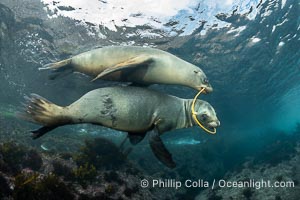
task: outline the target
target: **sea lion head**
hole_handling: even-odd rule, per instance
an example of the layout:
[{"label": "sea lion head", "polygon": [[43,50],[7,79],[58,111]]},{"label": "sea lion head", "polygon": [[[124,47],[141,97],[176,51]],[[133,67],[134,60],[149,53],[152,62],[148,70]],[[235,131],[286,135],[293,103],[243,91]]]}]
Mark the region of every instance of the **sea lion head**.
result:
[{"label": "sea lion head", "polygon": [[[216,113],[214,109],[208,102],[201,100],[196,100],[195,109],[195,113],[197,118],[205,128],[207,128],[210,130],[218,127],[219,125],[220,127],[220,122],[217,117]],[[194,122],[196,125],[195,121]]]},{"label": "sea lion head", "polygon": [[207,77],[203,71],[199,68],[197,68],[192,70],[192,73],[189,78],[190,83],[192,88],[193,88],[199,91],[203,88],[205,88],[204,92],[202,92],[206,94],[209,93],[213,91],[213,89]]}]

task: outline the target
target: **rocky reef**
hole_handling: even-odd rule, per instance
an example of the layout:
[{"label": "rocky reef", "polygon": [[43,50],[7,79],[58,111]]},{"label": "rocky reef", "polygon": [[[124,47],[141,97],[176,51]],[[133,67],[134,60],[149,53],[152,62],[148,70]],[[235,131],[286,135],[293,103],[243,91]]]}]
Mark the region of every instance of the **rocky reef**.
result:
[{"label": "rocky reef", "polygon": [[140,180],[144,178],[150,179],[151,177],[145,174],[132,163],[128,157],[128,150],[111,141],[101,137],[89,134],[69,134],[71,130],[65,131],[60,129],[60,136],[56,137],[52,135],[46,136],[40,140],[35,141],[31,139],[28,130],[30,130],[29,126],[18,120],[0,116],[0,136],[1,140],[0,145],[0,199],[56,199],[120,199],[162,199],[173,198],[176,193],[153,193],[150,188],[140,188]]},{"label": "rocky reef", "polygon": [[[216,187],[213,189],[207,189],[201,192],[196,198],[198,200],[212,199],[225,200],[256,200],[260,199],[273,200],[295,200],[299,199],[300,193],[300,169],[299,165],[300,159],[300,124],[298,124],[295,131],[288,133],[280,131],[271,131],[266,134],[273,134],[273,137],[266,137],[263,142],[263,146],[251,156],[247,157],[241,164],[241,165],[229,171],[220,179],[216,179]],[[231,186],[224,186],[224,181],[229,182]],[[241,185],[246,182],[251,185]],[[232,186],[232,183],[236,183],[236,187]]]},{"label": "rocky reef", "polygon": [[[104,139],[99,138],[88,141],[77,153],[71,154],[55,154],[43,153],[31,148],[12,142],[0,143],[0,198],[3,199],[95,199],[147,199],[160,198],[154,196],[149,189],[144,189],[140,187],[140,179],[145,176],[126,159],[126,155],[119,151],[116,145]],[[163,197],[162,193],[159,197]]]}]

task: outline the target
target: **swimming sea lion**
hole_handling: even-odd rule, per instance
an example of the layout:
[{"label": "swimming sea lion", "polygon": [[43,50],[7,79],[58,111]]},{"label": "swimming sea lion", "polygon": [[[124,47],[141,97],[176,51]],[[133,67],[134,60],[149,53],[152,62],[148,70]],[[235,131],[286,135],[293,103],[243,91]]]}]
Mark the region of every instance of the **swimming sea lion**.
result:
[{"label": "swimming sea lion", "polygon": [[53,79],[60,75],[70,72],[79,72],[93,77],[93,80],[99,79],[117,81],[131,82],[135,84],[145,85],[156,84],[174,84],[187,86],[199,90],[206,87],[205,93],[212,92],[212,88],[204,72],[198,67],[175,56],[167,52],[157,49],[147,47],[127,46],[112,46],[110,47],[104,47],[85,52],[65,60],[54,63],[48,64],[38,69],[52,69],[54,73],[52,76]]},{"label": "swimming sea lion", "polygon": [[[156,157],[167,166],[172,168],[176,166],[171,155],[165,147],[160,137],[162,133],[176,129],[186,128],[196,125],[192,118],[191,109],[192,99],[183,99],[154,91],[149,89],[137,87],[107,87],[90,91],[79,99],[70,105],[65,107],[58,106],[35,94],[32,94],[25,106],[25,110],[22,116],[25,120],[34,122],[43,125],[43,127],[32,132],[34,140],[57,127],[69,124],[90,123],[103,126],[122,131],[128,132],[128,137],[133,144],[140,142],[149,131],[150,135],[150,145]],[[195,106],[197,117],[206,128],[214,128],[221,125],[212,106],[208,103],[201,100],[197,100]]]}]

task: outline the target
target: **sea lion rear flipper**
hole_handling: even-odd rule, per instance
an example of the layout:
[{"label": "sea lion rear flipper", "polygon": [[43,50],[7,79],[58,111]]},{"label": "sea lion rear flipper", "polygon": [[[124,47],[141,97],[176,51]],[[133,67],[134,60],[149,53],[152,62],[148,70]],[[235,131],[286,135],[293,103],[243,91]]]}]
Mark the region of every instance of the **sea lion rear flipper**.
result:
[{"label": "sea lion rear flipper", "polygon": [[147,133],[134,133],[128,132],[128,136],[129,140],[132,145],[136,145],[137,144],[143,140],[146,134]]},{"label": "sea lion rear flipper", "polygon": [[159,136],[158,132],[154,130],[153,130],[148,134],[150,134],[149,143],[152,150],[152,151],[158,160],[162,162],[165,165],[170,168],[175,168],[176,166],[175,162],[173,161],[172,156],[166,148],[164,144]]},{"label": "sea lion rear flipper", "polygon": [[31,131],[32,135],[30,136],[34,139],[36,139],[42,136],[48,132],[58,127],[56,126],[44,126],[36,130]]},{"label": "sea lion rear flipper", "polygon": [[144,55],[139,55],[141,56],[134,57],[127,60],[123,62],[117,64],[113,66],[108,68],[102,72],[95,78],[91,81],[94,81],[111,73],[122,70],[130,68],[145,66],[150,63],[154,61],[153,60],[151,57]]}]

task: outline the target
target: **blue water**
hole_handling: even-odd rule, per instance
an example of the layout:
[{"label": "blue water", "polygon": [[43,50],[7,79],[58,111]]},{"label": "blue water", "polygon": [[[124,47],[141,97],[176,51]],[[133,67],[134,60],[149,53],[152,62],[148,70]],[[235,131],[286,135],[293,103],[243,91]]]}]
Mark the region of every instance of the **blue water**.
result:
[{"label": "blue water", "polygon": [[[176,39],[170,37],[170,43],[157,43],[155,47],[171,52],[179,57],[199,66],[205,72],[214,88],[214,92],[208,95],[203,95],[199,98],[209,101],[216,111],[221,124],[215,136],[206,133],[198,127],[166,133],[162,137],[173,156],[179,167],[172,172],[161,165],[152,154],[146,139],[134,148],[128,158],[134,163],[146,174],[156,176],[159,171],[165,176],[170,177],[175,173],[184,178],[194,177],[204,177],[210,180],[216,177],[222,177],[228,172],[243,168],[243,164],[250,156],[259,163],[264,159],[259,156],[266,150],[277,152],[277,146],[272,146],[277,141],[296,141],[295,137],[285,139],[285,135],[291,135],[297,133],[297,123],[300,123],[300,15],[300,6],[297,0],[277,1],[264,1],[258,6],[255,18],[240,24],[236,21],[231,21],[227,26],[220,28],[207,27],[205,35],[196,33],[187,37]],[[84,33],[84,27],[78,28],[83,34],[78,38],[73,21],[68,19],[57,19],[52,21],[43,16],[32,18],[23,13],[17,15],[18,9],[14,4],[4,1],[4,5],[0,2],[1,7],[0,20],[0,80],[0,110],[1,127],[4,140],[15,125],[11,125],[11,121],[22,125],[16,125],[28,130],[38,127],[14,118],[13,113],[17,110],[23,100],[23,96],[32,93],[36,93],[49,99],[61,105],[66,105],[74,101],[87,92],[95,88],[112,84],[106,82],[90,83],[88,77],[75,74],[56,81],[47,80],[47,74],[36,70],[43,64],[67,57],[72,53],[82,52],[96,46],[107,46],[121,43],[119,33],[114,33],[115,40],[101,40]],[[95,137],[102,136],[118,144],[126,137],[120,132],[92,125],[77,125],[64,127],[47,134],[43,140],[32,143],[37,148],[47,151],[52,148],[62,150],[71,149],[75,146],[57,141],[70,139],[76,143],[84,137]],[[196,92],[191,89],[177,86],[153,85],[151,88],[183,98],[193,98]],[[155,40],[138,38],[135,45],[142,45],[146,43],[155,44]],[[22,132],[22,141],[31,142],[27,133]],[[72,24],[70,30],[65,29],[63,22]],[[39,2],[35,1],[34,5],[41,10]],[[279,157],[275,162],[283,162],[283,158]],[[194,198],[200,191],[193,192]],[[277,145],[283,147],[286,143]],[[287,150],[287,155],[293,155]]]}]

